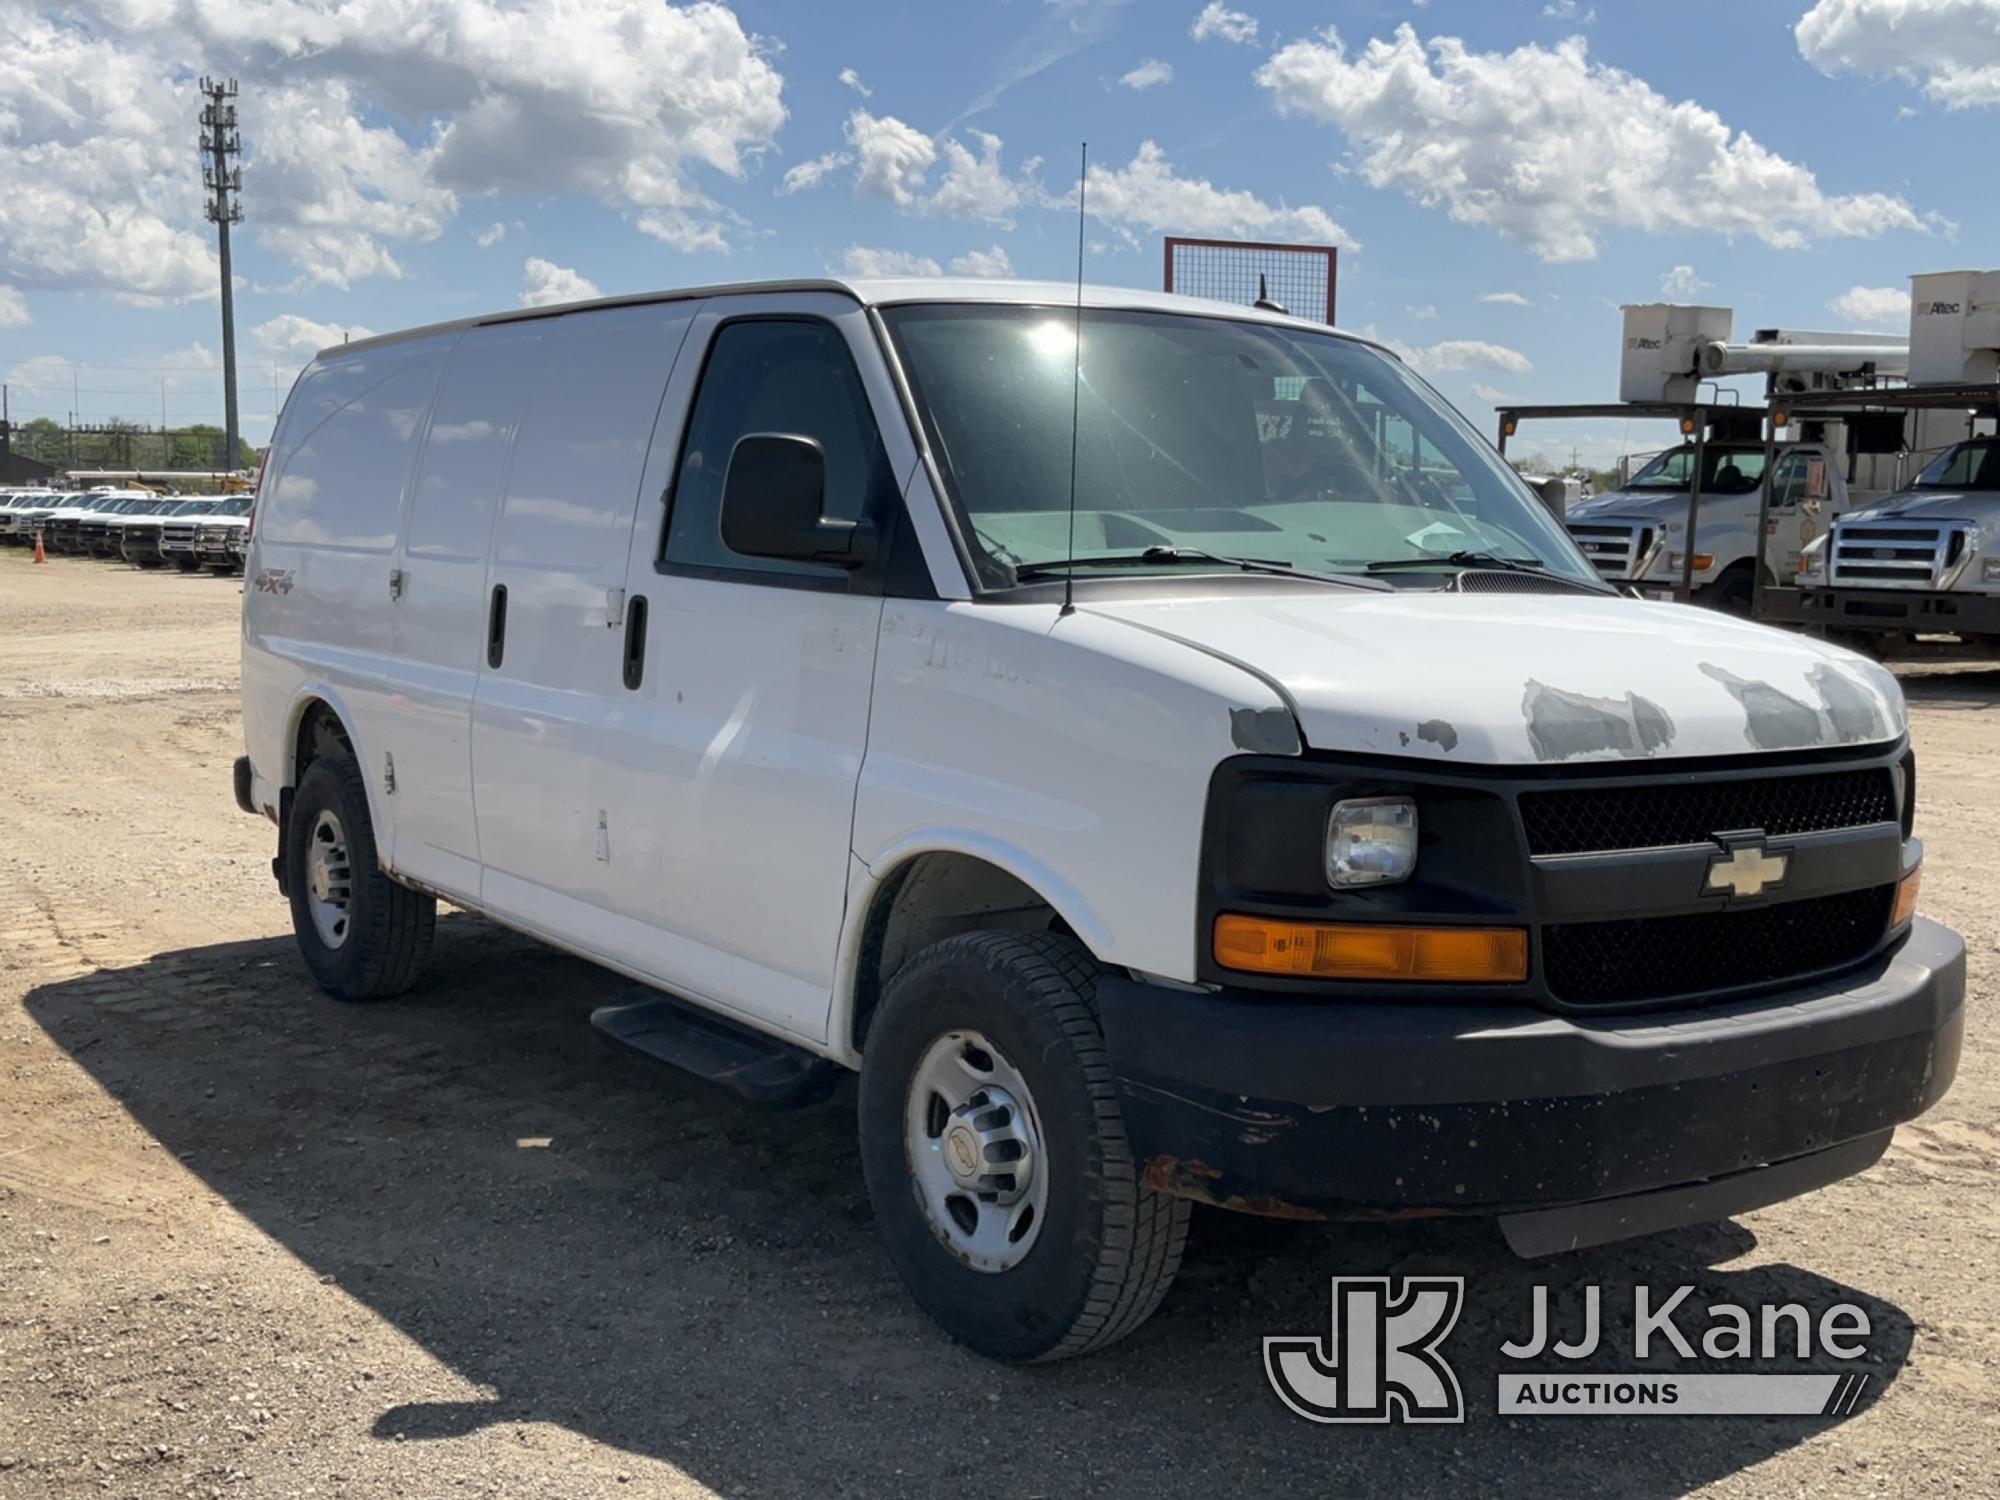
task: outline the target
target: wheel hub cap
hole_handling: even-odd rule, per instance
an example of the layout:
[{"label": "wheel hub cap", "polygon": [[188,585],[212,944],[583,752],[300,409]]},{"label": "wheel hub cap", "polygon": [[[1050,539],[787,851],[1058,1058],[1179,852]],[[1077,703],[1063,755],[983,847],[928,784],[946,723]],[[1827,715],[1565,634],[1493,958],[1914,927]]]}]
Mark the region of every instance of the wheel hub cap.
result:
[{"label": "wheel hub cap", "polygon": [[349,932],[353,874],[349,853],[339,818],[330,809],[319,813],[310,832],[306,856],[307,906],[319,939],[329,948],[337,949],[343,945]]},{"label": "wheel hub cap", "polygon": [[989,1273],[1004,1272],[1025,1258],[1038,1236],[1046,1209],[1048,1175],[1037,1114],[1024,1077],[981,1033],[954,1030],[933,1041],[913,1071],[906,1114],[906,1147],[916,1197],[932,1230],[949,1251],[970,1268]]}]

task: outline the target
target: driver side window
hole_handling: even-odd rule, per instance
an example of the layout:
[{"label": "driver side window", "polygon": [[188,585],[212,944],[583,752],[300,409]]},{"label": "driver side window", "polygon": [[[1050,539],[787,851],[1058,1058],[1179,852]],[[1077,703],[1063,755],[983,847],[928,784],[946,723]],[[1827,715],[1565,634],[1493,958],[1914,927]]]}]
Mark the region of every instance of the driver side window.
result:
[{"label": "driver side window", "polygon": [[846,583],[848,572],[837,567],[737,554],[724,543],[720,527],[721,504],[730,457],[739,439],[755,433],[795,434],[817,440],[825,457],[824,515],[836,519],[859,519],[868,514],[874,497],[890,493],[887,458],[866,394],[843,337],[827,323],[794,319],[750,320],[727,323],[715,333],[691,412],[672,491],[662,554],[663,562],[750,572],[821,577]]}]

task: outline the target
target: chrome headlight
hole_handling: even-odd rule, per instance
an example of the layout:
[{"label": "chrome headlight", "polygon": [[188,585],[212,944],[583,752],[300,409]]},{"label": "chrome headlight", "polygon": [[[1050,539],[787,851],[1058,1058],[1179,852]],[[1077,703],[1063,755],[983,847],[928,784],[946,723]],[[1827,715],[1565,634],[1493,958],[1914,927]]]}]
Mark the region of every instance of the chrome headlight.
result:
[{"label": "chrome headlight", "polygon": [[1824,532],[1805,544],[1802,549],[1797,567],[1798,576],[1808,579],[1822,579],[1825,573],[1827,549],[1832,533]]},{"label": "chrome headlight", "polygon": [[1346,799],[1336,802],[1329,817],[1326,845],[1326,877],[1332,886],[1344,888],[1393,883],[1408,879],[1416,866],[1418,822],[1415,802],[1407,797]]}]

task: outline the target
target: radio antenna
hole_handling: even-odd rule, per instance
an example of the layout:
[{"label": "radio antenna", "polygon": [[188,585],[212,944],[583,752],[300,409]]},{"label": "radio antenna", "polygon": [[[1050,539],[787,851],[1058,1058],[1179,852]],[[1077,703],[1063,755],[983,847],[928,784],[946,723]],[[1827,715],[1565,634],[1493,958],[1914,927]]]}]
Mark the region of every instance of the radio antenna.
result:
[{"label": "radio antenna", "polygon": [[1072,434],[1069,481],[1067,554],[1064,572],[1064,599],[1058,618],[1073,613],[1074,553],[1078,443],[1080,420],[1081,347],[1085,245],[1085,196],[1087,188],[1087,141],[1080,143],[1077,276],[1074,312],[1073,347]]}]

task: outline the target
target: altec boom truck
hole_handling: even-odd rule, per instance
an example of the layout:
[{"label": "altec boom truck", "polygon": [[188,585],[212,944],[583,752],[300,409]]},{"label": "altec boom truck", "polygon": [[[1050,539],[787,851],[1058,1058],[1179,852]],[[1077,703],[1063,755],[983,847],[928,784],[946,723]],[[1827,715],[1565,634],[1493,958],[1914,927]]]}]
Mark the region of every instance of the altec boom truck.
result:
[{"label": "altec boom truck", "polygon": [[1571,507],[1564,520],[1603,577],[1655,597],[1679,597],[1748,615],[1759,590],[1790,583],[1801,549],[1842,513],[1894,489],[1900,431],[1885,439],[1874,425],[1857,429],[1836,416],[1801,424],[1780,444],[1766,442],[1763,408],[1724,403],[1719,386],[1704,400],[1703,388],[1731,375],[1764,374],[1767,400],[1797,392],[1866,390],[1905,373],[1909,345],[1897,336],[1761,329],[1748,342],[1733,342],[1731,309],[1656,303],[1625,307],[1619,403],[1601,406],[1521,408],[1503,412],[1503,439],[1522,416],[1676,419],[1684,439],[1637,470],[1620,488]]}]

